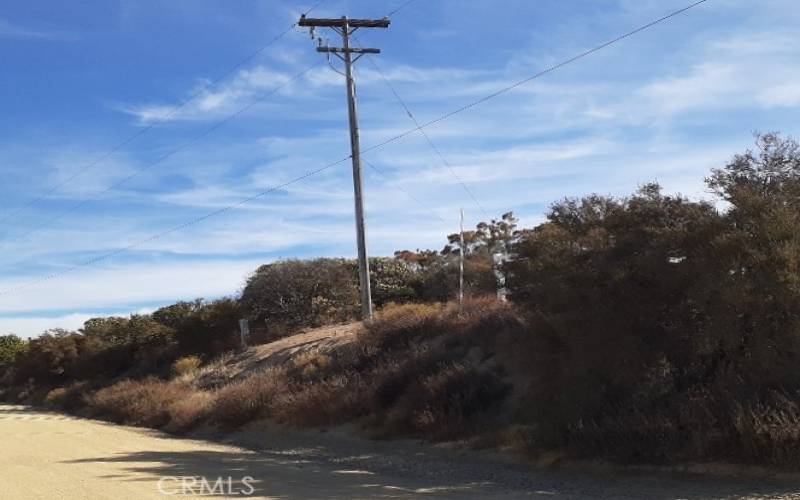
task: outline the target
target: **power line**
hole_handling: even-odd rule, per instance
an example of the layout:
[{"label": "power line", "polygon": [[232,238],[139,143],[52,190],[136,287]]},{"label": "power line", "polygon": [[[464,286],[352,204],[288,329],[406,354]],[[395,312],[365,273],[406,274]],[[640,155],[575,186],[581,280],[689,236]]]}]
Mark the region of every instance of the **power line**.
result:
[{"label": "power line", "polygon": [[[390,88],[395,97],[399,101],[417,127],[404,132],[363,150],[362,154],[372,151],[392,143],[418,131],[425,137],[428,143],[455,177],[460,181],[462,186],[485,215],[489,217],[477,199],[460,179],[454,170],[439,149],[432,141],[424,129],[470,109],[537,79],[604,49],[614,44],[679,15],[708,1],[709,0],[700,0],[683,8],[677,10],[658,19],[646,24],[595,47],[545,69],[531,76],[521,80],[437,118],[420,125],[404,101],[399,95],[376,63],[372,62],[377,71]],[[399,7],[403,8],[413,0]]]},{"label": "power line", "polygon": [[[41,283],[109,259],[115,256],[191,226],[195,225],[216,216],[230,211],[283,188],[350,160],[351,155],[331,163],[319,169],[311,171],[286,183],[280,185],[244,199],[234,204],[213,211],[150,237],[127,246],[102,255],[66,269],[0,292],[0,298]],[[694,3],[589,50],[506,87],[464,106],[414,128],[365,149],[362,153],[376,150],[386,145],[401,139],[417,131],[448,119],[453,116],[465,111],[569,64],[596,52],[700,5],[709,0],[700,0]]]},{"label": "power line", "polygon": [[296,74],[281,84],[267,92],[260,95],[248,104],[222,119],[217,121],[197,135],[181,145],[156,159],[129,175],[116,182],[99,192],[78,202],[41,224],[12,238],[16,239],[23,238],[37,233],[51,226],[69,214],[78,210],[89,203],[98,199],[107,193],[120,187],[148,170],[172,157],[176,154],[186,149],[234,119],[302,77],[322,63],[318,61],[302,71]]},{"label": "power line", "polygon": [[[181,224],[123,247],[119,248],[70,267],[5,290],[0,293],[0,297],[11,295],[22,291],[26,289],[52,280],[86,267],[91,266],[110,259],[116,256],[160,239],[171,234],[203,222],[209,219],[233,210],[270,194],[274,192],[306,179],[350,160],[349,156],[327,164],[320,168],[308,172],[282,184],[274,186],[268,189],[229,205],[197,217]],[[449,225],[449,222],[434,212],[416,197],[401,188],[397,187],[401,191],[406,193],[409,197],[431,212],[437,218],[445,224]],[[387,175],[370,162],[366,160],[363,161],[381,175]]]},{"label": "power line", "polygon": [[179,231],[203,222],[209,219],[230,211],[284,188],[336,166],[349,160],[349,156],[310,171],[287,182],[273,187],[241,200],[238,202],[205,214],[161,232],[133,243],[124,247],[119,248],[70,267],[5,290],[0,293],[0,297],[10,295],[31,287],[60,277],[85,267],[91,266],[147,244]]},{"label": "power line", "polygon": [[547,68],[533,75],[523,79],[470,103],[427,122],[414,129],[409,130],[362,150],[362,154],[378,149],[412,134],[419,129],[424,129],[441,122],[495,98],[579,60],[589,56],[619,42],[681,14],[709,1],[710,0],[699,0],[687,6],[617,37],[602,44]]},{"label": "power line", "polygon": [[387,17],[390,17],[397,13],[416,1],[417,0],[409,0],[400,5],[392,11],[387,14]]},{"label": "power line", "polygon": [[[397,185],[393,185],[392,187],[403,193],[413,201],[419,205],[433,216],[446,225],[450,225],[452,222],[446,220],[433,210],[433,208],[423,202],[409,191]],[[389,180],[389,176],[371,162],[362,157],[362,160],[372,169],[387,180]]]},{"label": "power line", "polygon": [[[108,151],[91,162],[80,168],[65,179],[49,188],[42,194],[30,200],[11,212],[0,218],[0,224],[4,224],[30,207],[47,198],[88,171],[109,158],[126,146],[147,133],[155,127],[164,123],[174,116],[188,105],[193,102],[211,88],[227,78],[240,68],[255,59],[269,47],[283,38],[296,27],[296,23],[271,39],[266,43],[228,69],[220,76],[204,85],[187,99],[147,125],[114,146]],[[321,5],[325,0],[320,0],[305,12],[306,15]]]},{"label": "power line", "polygon": [[476,205],[486,218],[490,218],[490,216],[472,191],[461,178],[430,137],[428,133],[421,127],[418,120],[405,101],[400,95],[377,63],[371,57],[369,61],[387,86],[398,102],[404,109],[407,115],[412,121],[429,146],[435,153],[446,167],[450,173]]}]

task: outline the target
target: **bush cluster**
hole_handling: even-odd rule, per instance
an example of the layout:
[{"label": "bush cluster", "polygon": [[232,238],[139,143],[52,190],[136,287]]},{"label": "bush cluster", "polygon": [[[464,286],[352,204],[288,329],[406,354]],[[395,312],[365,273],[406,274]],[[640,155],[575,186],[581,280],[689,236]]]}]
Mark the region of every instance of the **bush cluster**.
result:
[{"label": "bush cluster", "polygon": [[[150,315],[135,315],[127,318],[115,317],[89,319],[80,331],[51,330],[29,341],[23,341],[14,336],[0,337],[0,376],[4,377],[7,396],[39,394],[55,387],[61,387],[80,382],[102,383],[122,376],[131,377],[160,376],[168,374],[172,363],[182,356],[214,357],[238,346],[238,320],[241,316],[240,307],[236,300],[222,299],[211,302],[182,302],[159,310]],[[182,363],[191,363],[185,357]],[[198,358],[193,363],[200,363],[202,359]]]},{"label": "bush cluster", "polygon": [[550,447],[570,446],[576,452],[631,461],[724,458],[759,462],[797,455],[800,429],[795,423],[800,395],[800,195],[800,150],[795,142],[769,134],[758,137],[758,149],[735,157],[726,167],[712,171],[706,183],[727,204],[723,211],[712,203],[690,201],[680,196],[665,196],[657,185],[647,185],[626,199],[592,196],[553,204],[546,223],[519,235],[515,248],[517,257],[507,267],[511,298],[527,316],[532,334],[528,348],[532,365],[531,416],[543,430],[539,437]]}]

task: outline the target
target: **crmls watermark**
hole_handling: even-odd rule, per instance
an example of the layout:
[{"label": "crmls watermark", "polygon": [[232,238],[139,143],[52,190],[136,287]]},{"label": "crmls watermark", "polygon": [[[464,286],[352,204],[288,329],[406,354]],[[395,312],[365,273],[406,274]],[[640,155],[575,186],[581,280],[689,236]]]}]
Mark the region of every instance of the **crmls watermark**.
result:
[{"label": "crmls watermark", "polygon": [[254,494],[255,489],[253,485],[255,478],[248,476],[236,479],[230,476],[224,477],[210,478],[194,476],[167,476],[160,479],[157,486],[159,491],[162,495],[175,496],[191,495],[196,496],[215,496],[219,495],[236,496],[249,496]]}]

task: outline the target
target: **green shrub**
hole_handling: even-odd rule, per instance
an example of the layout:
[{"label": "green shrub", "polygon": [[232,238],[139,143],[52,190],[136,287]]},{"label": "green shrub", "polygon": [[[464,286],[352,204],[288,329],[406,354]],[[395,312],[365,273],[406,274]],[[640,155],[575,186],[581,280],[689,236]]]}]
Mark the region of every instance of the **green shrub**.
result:
[{"label": "green shrub", "polygon": [[1,379],[5,372],[13,367],[17,360],[17,358],[25,352],[28,346],[26,342],[16,335],[4,335],[0,337],[0,377]]}]

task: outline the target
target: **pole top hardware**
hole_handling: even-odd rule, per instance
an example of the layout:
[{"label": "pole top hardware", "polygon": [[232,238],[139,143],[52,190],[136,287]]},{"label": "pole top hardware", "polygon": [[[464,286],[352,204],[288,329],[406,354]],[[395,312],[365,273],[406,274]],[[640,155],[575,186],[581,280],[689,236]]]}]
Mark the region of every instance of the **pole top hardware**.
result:
[{"label": "pole top hardware", "polygon": [[297,25],[301,27],[332,27],[343,28],[346,24],[351,28],[388,28],[391,22],[389,18],[385,18],[377,20],[365,19],[348,19],[345,17],[338,19],[325,19],[307,18],[303,14]]}]

